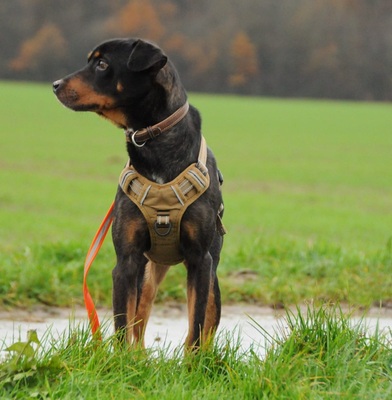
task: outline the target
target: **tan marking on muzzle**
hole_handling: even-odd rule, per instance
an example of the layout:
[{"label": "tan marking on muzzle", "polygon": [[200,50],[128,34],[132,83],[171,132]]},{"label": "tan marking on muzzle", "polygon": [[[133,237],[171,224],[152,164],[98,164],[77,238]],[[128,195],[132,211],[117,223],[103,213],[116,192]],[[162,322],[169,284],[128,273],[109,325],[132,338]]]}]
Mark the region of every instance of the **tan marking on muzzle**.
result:
[{"label": "tan marking on muzzle", "polygon": [[114,99],[106,95],[100,94],[94,91],[92,87],[90,86],[79,77],[74,77],[65,83],[64,87],[58,96],[60,101],[69,108],[85,107],[88,109],[91,105],[91,111],[101,111],[110,109],[115,106]]}]

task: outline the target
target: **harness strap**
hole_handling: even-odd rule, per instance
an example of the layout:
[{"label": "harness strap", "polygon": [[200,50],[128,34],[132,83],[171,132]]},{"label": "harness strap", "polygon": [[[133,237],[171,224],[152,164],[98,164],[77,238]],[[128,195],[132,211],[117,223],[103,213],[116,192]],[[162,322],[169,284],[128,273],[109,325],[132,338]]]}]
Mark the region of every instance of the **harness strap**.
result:
[{"label": "harness strap", "polygon": [[202,136],[201,141],[199,153],[198,158],[198,162],[202,164],[203,165],[207,173],[208,171],[206,166],[207,158],[207,145],[204,136]]},{"label": "harness strap", "polygon": [[87,276],[90,268],[103,243],[107,233],[111,225],[113,218],[113,213],[115,202],[113,202],[110,207],[99,228],[95,235],[93,240],[87,253],[84,266],[83,289],[84,300],[93,336],[94,336],[99,340],[101,340],[101,334],[99,331],[100,324],[97,312],[93,301],[88,288],[87,283]]},{"label": "harness strap", "polygon": [[[125,193],[129,193],[129,188],[136,196],[142,206],[150,190],[152,185],[144,185],[139,179],[139,174],[131,166],[129,159],[120,177],[119,183]],[[181,204],[184,205],[184,201],[186,196],[194,187],[197,192],[204,191],[205,185],[205,178],[198,176],[198,173],[193,170],[189,170],[185,175],[184,179],[180,182],[178,184],[179,191],[177,191],[175,186],[171,184],[171,188]],[[202,135],[197,164],[195,165],[202,175],[207,176],[208,170],[206,166],[207,156],[207,147],[205,138]]]}]

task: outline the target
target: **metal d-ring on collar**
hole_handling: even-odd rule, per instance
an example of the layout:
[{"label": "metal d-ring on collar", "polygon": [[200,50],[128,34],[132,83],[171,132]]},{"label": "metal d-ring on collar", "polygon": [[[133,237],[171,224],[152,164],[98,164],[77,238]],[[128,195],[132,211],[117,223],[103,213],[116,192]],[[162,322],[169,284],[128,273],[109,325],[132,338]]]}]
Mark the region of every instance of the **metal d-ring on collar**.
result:
[{"label": "metal d-ring on collar", "polygon": [[138,130],[136,130],[136,132],[135,130],[131,136],[132,143],[137,147],[140,148],[144,146],[146,144],[147,140],[140,144],[137,143],[135,139],[135,135],[137,134]]},{"label": "metal d-ring on collar", "polygon": [[[159,123],[149,127],[134,131],[130,128],[125,131],[126,139],[128,142],[132,142],[136,147],[140,148],[144,146],[148,140],[153,139],[162,133],[170,129],[183,119],[186,115],[189,109],[189,104],[186,100],[185,104],[178,109],[172,114],[168,117]],[[140,144],[137,143],[137,138],[141,139],[143,142]]]}]

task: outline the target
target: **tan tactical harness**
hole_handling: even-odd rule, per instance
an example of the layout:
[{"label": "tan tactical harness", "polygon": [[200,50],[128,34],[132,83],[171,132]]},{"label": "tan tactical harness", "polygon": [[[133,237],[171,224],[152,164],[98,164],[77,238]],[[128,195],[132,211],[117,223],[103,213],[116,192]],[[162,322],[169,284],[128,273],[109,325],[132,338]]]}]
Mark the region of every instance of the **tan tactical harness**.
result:
[{"label": "tan tactical harness", "polygon": [[[202,136],[198,160],[187,168],[170,183],[161,184],[151,181],[139,174],[129,162],[126,168],[122,171],[119,181],[121,188],[125,193],[138,207],[143,214],[148,224],[151,242],[151,248],[145,254],[148,259],[159,264],[172,265],[182,262],[184,258],[179,251],[180,225],[182,217],[188,206],[198,199],[209,187],[210,179],[206,165],[207,157],[207,146],[204,138]],[[219,229],[224,229],[222,224]]]}]

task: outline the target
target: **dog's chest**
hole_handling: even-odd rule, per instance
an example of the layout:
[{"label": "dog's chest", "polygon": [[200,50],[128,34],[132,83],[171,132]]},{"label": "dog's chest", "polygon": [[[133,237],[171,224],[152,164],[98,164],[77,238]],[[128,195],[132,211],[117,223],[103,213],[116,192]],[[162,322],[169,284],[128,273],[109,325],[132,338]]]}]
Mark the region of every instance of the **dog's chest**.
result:
[{"label": "dog's chest", "polygon": [[165,182],[163,178],[164,177],[162,177],[155,173],[152,174],[152,178],[151,180],[159,184],[164,184]]}]

